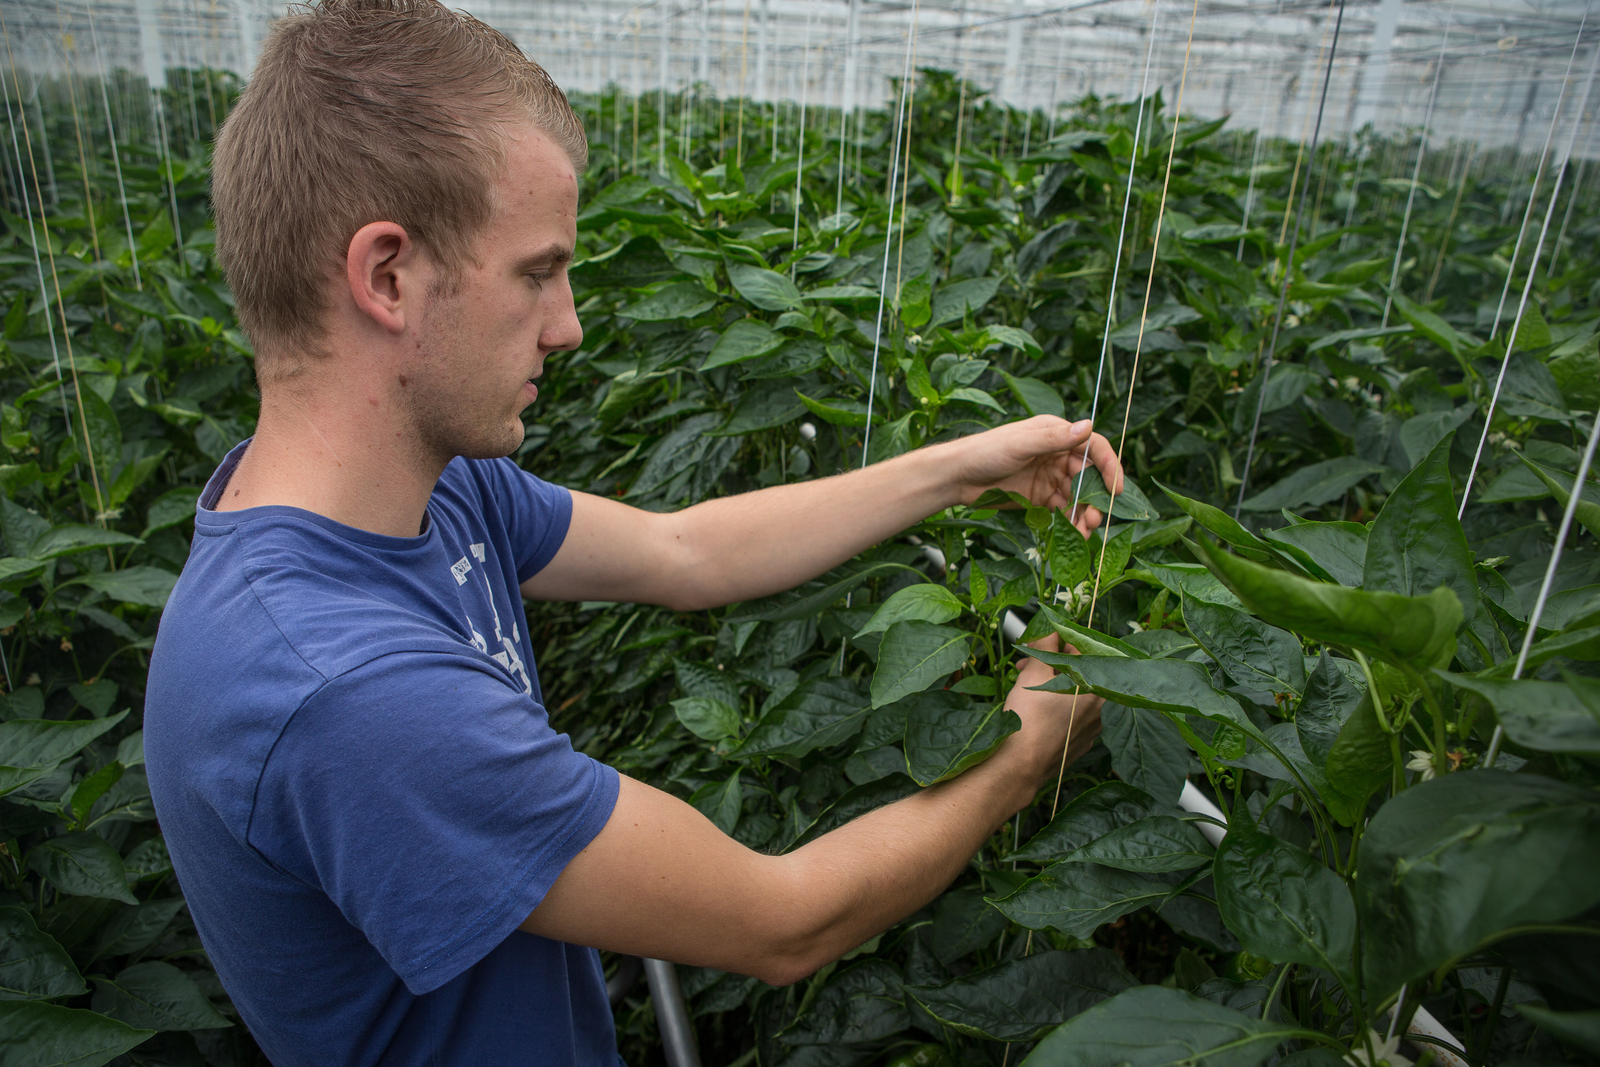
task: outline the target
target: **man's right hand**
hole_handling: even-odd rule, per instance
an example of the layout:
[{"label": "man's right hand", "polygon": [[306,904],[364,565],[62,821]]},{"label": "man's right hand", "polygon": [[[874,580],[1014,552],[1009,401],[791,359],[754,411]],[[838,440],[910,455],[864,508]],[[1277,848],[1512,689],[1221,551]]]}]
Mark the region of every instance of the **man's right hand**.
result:
[{"label": "man's right hand", "polygon": [[[1029,658],[1006,702],[1023,723],[987,761],[962,775],[867,814],[783,856],[756,853],[721,832],[705,816],[681,800],[624,776],[612,818],[586,849],[573,859],[520,929],[555,940],[752,975],[778,986],[801,979],[927,904],[949,885],[988,838],[1058,775],[1066,762],[1085,752],[1099,734],[1100,698],[1037,691],[1055,673],[1047,664]],[[1061,643],[1052,636],[1036,646],[1053,652]]]}]

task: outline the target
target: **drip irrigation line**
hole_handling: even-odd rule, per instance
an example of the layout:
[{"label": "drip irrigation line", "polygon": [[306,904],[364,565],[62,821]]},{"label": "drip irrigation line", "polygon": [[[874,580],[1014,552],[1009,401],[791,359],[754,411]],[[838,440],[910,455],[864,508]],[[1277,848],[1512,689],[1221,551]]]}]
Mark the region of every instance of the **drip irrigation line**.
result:
[{"label": "drip irrigation line", "polygon": [[[1492,341],[1497,334],[1507,299],[1516,271],[1516,267],[1549,159],[1549,153],[1559,121],[1577,54],[1581,45],[1583,32],[1589,11],[1586,6],[1568,61],[1537,167],[1522,221],[1507,270],[1507,274],[1489,337]],[[1507,205],[1512,198],[1508,191]],[[1578,112],[1581,119],[1582,107]]]},{"label": "drip irrigation line", "polygon": [[[116,132],[106,86],[109,75],[101,74],[100,85],[119,194],[129,245],[136,290],[142,291],[142,281],[139,268],[137,248],[132,229],[116,136]],[[93,9],[91,5],[88,10],[92,42],[100,68],[105,69],[104,58],[99,45],[93,14]]]},{"label": "drip irrigation line", "polygon": [[[1234,519],[1238,519],[1248,486],[1265,398],[1276,351],[1276,346],[1293,277],[1295,258],[1309,183],[1301,189],[1300,201],[1295,213],[1295,224],[1290,238],[1274,323],[1262,373],[1246,458],[1241,477],[1239,498],[1234,509]],[[1308,154],[1314,159],[1322,122],[1345,9],[1345,0],[1338,0],[1338,11],[1327,61],[1321,96]]]},{"label": "drip irrigation line", "polygon": [[[1584,491],[1600,437],[1600,410],[1596,410],[1593,420],[1587,444],[1577,469],[1573,486],[1566,505],[1549,562],[1533,609],[1530,613],[1527,628],[1512,676],[1513,681],[1521,677],[1532,645],[1570,532],[1577,507]],[[1503,727],[1497,724],[1485,757],[1484,766],[1493,768],[1503,737]]]},{"label": "drip irrigation line", "polygon": [[1421,169],[1426,152],[1429,130],[1444,64],[1444,56],[1453,23],[1453,1],[1450,11],[1451,22],[1447,23],[1435,65],[1434,76],[1419,138],[1418,149],[1396,249],[1381,325],[1383,329],[1387,329],[1395,291],[1398,285],[1405,244]]},{"label": "drip irrigation line", "polygon": [[1511,356],[1514,351],[1537,272],[1538,265],[1578,132],[1600,64],[1600,46],[1593,53],[1584,89],[1573,117],[1573,126],[1556,171],[1556,178],[1532,256],[1513,324],[1491,396],[1480,438],[1463,492],[1457,518],[1463,517],[1486,443]]},{"label": "drip irrigation line", "polygon": [[880,298],[877,311],[870,371],[867,413],[863,436],[861,468],[868,465],[872,420],[882,335],[882,329],[887,290],[889,255],[893,240],[895,208],[894,201],[899,173],[901,134],[904,125],[911,58],[913,51],[916,26],[915,20],[906,41],[905,73],[902,80],[900,100],[897,106],[895,130],[889,170],[889,185],[886,200],[888,211],[884,247],[884,257],[880,280]]}]

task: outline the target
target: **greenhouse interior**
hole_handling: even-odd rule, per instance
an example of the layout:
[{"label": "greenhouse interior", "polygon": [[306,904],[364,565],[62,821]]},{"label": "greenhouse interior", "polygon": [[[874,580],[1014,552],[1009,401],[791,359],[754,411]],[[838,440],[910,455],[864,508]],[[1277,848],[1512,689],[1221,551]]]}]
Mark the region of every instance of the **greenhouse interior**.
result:
[{"label": "greenhouse interior", "polygon": [[[795,972],[671,936],[595,935],[586,1049],[520,1046],[516,1062],[736,1067],[1547,1067],[1600,1064],[1600,4],[1575,0],[468,0],[464,11],[508,38],[562,89],[588,140],[566,277],[583,339],[551,352],[516,437],[493,455],[642,531],[733,499],[811,502],[754,554],[793,579],[750,581],[731,602],[627,594],[621,578],[546,598],[518,570],[505,653],[451,637],[579,761],[652,789],[728,850],[694,870],[695,894],[736,901],[734,870],[831,863],[851,937]],[[280,21],[315,9],[254,0],[0,0],[4,44],[0,274],[0,1064],[161,1065],[484,1063],[468,1025],[428,1060],[393,1027],[334,1046],[293,1040],[232,950],[204,869],[162,776],[175,742],[144,730],[160,689],[158,628],[195,602],[196,525],[217,520],[207,480],[267,423],[256,362],[263,320],[225,274],[212,204],[212,155]],[[1056,446],[1053,489],[1007,473],[948,492],[914,514],[885,491],[878,519],[856,486],[993,442],[1057,433],[1087,418],[1104,442]],[[1039,788],[961,842],[904,812],[963,809],[1050,719],[1064,729]],[[393,1000],[443,1010],[336,892],[286,868],[372,958]],[[373,795],[460,798],[420,741]],[[393,888],[392,866],[455,871],[448,834],[344,877]],[[258,668],[218,648],[218,693]],[[872,831],[887,843],[845,864],[840,850]],[[450,706],[452,731],[473,732],[474,708]],[[641,858],[638,909],[658,906]],[[391,100],[372,119],[404,126]]]}]

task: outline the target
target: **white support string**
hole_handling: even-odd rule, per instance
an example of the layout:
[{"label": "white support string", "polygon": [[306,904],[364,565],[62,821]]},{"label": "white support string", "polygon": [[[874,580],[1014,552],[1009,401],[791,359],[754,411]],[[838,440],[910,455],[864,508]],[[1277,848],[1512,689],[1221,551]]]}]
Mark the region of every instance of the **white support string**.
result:
[{"label": "white support string", "polygon": [[[1513,681],[1521,677],[1545,607],[1575,515],[1578,503],[1582,497],[1600,437],[1600,410],[1594,416],[1586,448],[1581,458],[1543,580],[1533,609],[1530,613],[1527,628],[1512,676]],[[1503,737],[1503,727],[1497,723],[1485,756],[1484,767],[1494,767]]]},{"label": "white support string", "polygon": [[[880,298],[877,311],[871,363],[866,421],[863,436],[861,468],[868,465],[873,412],[882,335],[883,318],[886,300],[890,252],[893,238],[895,213],[895,196],[899,171],[902,133],[911,75],[912,54],[917,33],[917,2],[913,4],[913,22],[906,39],[906,50],[899,103],[897,107],[887,196],[888,218],[885,231],[884,257],[880,285]],[[904,221],[902,216],[901,225],[903,231]]]},{"label": "white support string", "polygon": [[1338,12],[1327,61],[1320,100],[1307,155],[1308,177],[1301,189],[1286,257],[1279,298],[1270,341],[1267,348],[1246,457],[1241,476],[1239,497],[1232,516],[1237,520],[1247,491],[1266,393],[1275,356],[1276,346],[1293,277],[1295,259],[1306,201],[1311,183],[1309,178],[1310,168],[1315,166],[1315,157],[1345,9],[1345,0],[1338,0]]},{"label": "white support string", "polygon": [[1411,183],[1406,202],[1381,323],[1381,328],[1387,329],[1395,291],[1399,283],[1399,277],[1410,220],[1412,213],[1417,185],[1428,142],[1429,130],[1444,64],[1444,58],[1453,22],[1453,1],[1445,31],[1436,60],[1434,76],[1420,134],[1418,148]]},{"label": "white support string", "polygon": [[[1118,284],[1125,243],[1128,217],[1134,188],[1139,155],[1138,151],[1148,96],[1149,80],[1156,40],[1161,0],[1153,3],[1147,50],[1140,90],[1135,129],[1130,150],[1129,170],[1111,277],[1108,289],[1106,322],[1095,380],[1089,417],[1092,425],[1097,418],[1098,406],[1114,323],[1118,296]],[[1076,482],[1069,518],[1075,519],[1088,469],[1088,442],[1084,444],[1083,463]],[[1104,520],[1109,526],[1110,516],[1108,512]],[[1130,379],[1130,391],[1134,385]]]},{"label": "white support string", "polygon": [[[1507,276],[1497,308],[1490,334],[1490,341],[1496,336],[1510,288],[1515,274],[1516,266],[1532,215],[1548,160],[1550,148],[1558,125],[1570,80],[1573,66],[1582,41],[1582,35],[1590,9],[1586,6],[1574,43],[1547,133],[1546,139],[1540,153],[1539,162],[1530,191],[1529,198],[1507,270]],[[1508,192],[1507,204],[1511,203],[1511,196]]]},{"label": "white support string", "polygon": [[1510,335],[1506,342],[1506,351],[1501,363],[1467,481],[1464,486],[1457,519],[1464,515],[1491,426],[1512,353],[1515,349],[1521,324],[1527,307],[1545,242],[1564,179],[1567,166],[1600,64],[1600,46],[1593,53],[1583,93],[1574,114],[1572,128],[1557,168],[1556,178],[1532,256]]},{"label": "white support string", "polygon": [[[797,146],[797,169],[794,202],[793,246],[797,251],[803,188],[806,114],[809,81],[809,43],[812,21],[811,13],[808,9],[803,53],[803,66],[801,78],[801,94]],[[791,264],[791,281],[795,278],[797,260]]]},{"label": "white support string", "polygon": [[143,291],[138,260],[138,250],[132,229],[116,137],[116,132],[106,86],[109,76],[98,40],[93,14],[93,5],[88,5],[87,10],[92,43],[102,71],[99,79],[103,105],[106,115],[108,138],[111,148],[121,204],[129,245],[136,290]]}]

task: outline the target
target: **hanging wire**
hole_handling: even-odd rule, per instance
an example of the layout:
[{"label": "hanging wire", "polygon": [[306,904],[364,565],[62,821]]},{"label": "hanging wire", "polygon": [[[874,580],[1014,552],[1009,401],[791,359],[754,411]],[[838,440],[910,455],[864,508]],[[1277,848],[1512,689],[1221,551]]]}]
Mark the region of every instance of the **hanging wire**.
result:
[{"label": "hanging wire", "polygon": [[885,234],[883,266],[880,281],[880,298],[877,311],[870,372],[866,422],[863,437],[861,467],[867,466],[869,453],[874,402],[882,335],[882,328],[887,290],[889,256],[894,235],[895,196],[899,174],[901,134],[905,122],[907,98],[910,87],[910,73],[917,29],[916,14],[920,0],[914,0],[912,26],[907,36],[905,61],[899,102],[897,108],[887,196],[888,218]]},{"label": "hanging wire", "polygon": [[1515,348],[1556,204],[1558,200],[1570,157],[1600,63],[1600,48],[1595,48],[1583,92],[1573,118],[1572,129],[1557,168],[1557,175],[1532,256],[1510,335],[1506,342],[1506,350],[1498,372],[1480,437],[1463,491],[1457,518],[1464,516],[1475,476],[1479,467],[1508,367],[1510,358]]},{"label": "hanging wire", "polygon": [[[118,189],[129,245],[136,290],[143,291],[138,260],[138,250],[134,237],[116,138],[116,131],[106,86],[110,73],[102,73],[99,80]],[[92,5],[87,8],[92,42],[101,71],[107,70],[98,40]]]},{"label": "hanging wire", "polygon": [[1381,328],[1387,329],[1395,291],[1397,287],[1416,190],[1427,146],[1429,130],[1444,65],[1445,53],[1453,23],[1454,0],[1447,14],[1448,20],[1436,61],[1434,75],[1420,134],[1417,154],[1406,202],[1381,323]]},{"label": "hanging wire", "polygon": [[[810,48],[809,44],[812,22],[812,15],[809,9],[807,13],[801,84],[801,94],[797,146],[797,169],[794,202],[793,247],[798,250],[800,217],[803,193],[806,112],[809,83],[809,62]],[[798,260],[791,263],[791,281],[795,276]]]},{"label": "hanging wire", "polygon": [[[1589,10],[1586,5],[1569,59],[1536,170],[1528,201],[1513,252],[1489,337],[1491,341],[1497,334],[1522,248],[1549,158],[1549,153],[1559,122],[1576,57],[1580,47]],[[1507,206],[1513,198],[1508,193]]]},{"label": "hanging wire", "polygon": [[[62,335],[67,354],[78,412],[83,431],[83,445],[90,469],[91,482],[96,500],[95,520],[104,526],[106,519],[106,508],[102,491],[73,351],[71,335],[48,227],[44,213],[44,205],[31,143],[31,135],[24,122],[24,138],[34,181],[36,198],[39,203],[40,219],[57,307],[61,316]],[[14,84],[20,98],[21,90],[8,28],[0,14],[0,30],[3,34]],[[45,301],[45,317],[49,320],[49,300],[47,294],[40,292]],[[56,365],[58,382],[61,378],[58,358]],[[71,433],[70,408],[68,408],[68,426]],[[42,146],[48,158],[48,144]]]},{"label": "hanging wire", "polygon": [[[1139,312],[1139,339],[1133,345],[1133,367],[1128,373],[1128,402],[1123,410],[1121,435],[1117,439],[1117,468],[1122,470],[1122,457],[1128,443],[1128,423],[1133,415],[1133,393],[1139,378],[1139,356],[1144,348],[1144,324],[1150,313],[1150,292],[1155,288],[1155,273],[1161,264],[1157,254],[1162,244],[1162,223],[1166,217],[1166,196],[1173,180],[1173,161],[1178,153],[1178,135],[1184,116],[1184,90],[1189,82],[1189,57],[1195,42],[1195,21],[1200,13],[1200,0],[1194,0],[1194,7],[1189,12],[1189,39],[1184,45],[1184,66],[1178,80],[1178,98],[1173,103],[1173,141],[1166,151],[1166,171],[1162,179],[1162,196],[1155,212],[1155,234],[1150,243],[1150,274],[1144,285],[1144,306]],[[1090,625],[1094,625],[1094,609],[1099,602],[1099,587],[1109,545],[1112,514],[1117,508],[1117,484],[1106,482],[1106,493],[1110,496],[1101,525],[1101,555],[1094,565],[1094,582],[1090,586]],[[1049,807],[1052,818],[1061,803],[1061,786],[1067,775],[1067,752],[1072,746],[1072,729],[1077,723],[1077,704],[1078,688],[1074,686],[1072,712],[1067,719],[1067,740],[1061,744],[1061,766],[1056,773],[1056,791]],[[1155,21],[1160,8],[1150,13],[1150,50],[1146,54],[1146,81],[1139,94],[1139,117],[1144,117],[1144,90],[1149,84],[1149,59],[1155,48]],[[1078,469],[1078,484],[1072,495],[1072,516],[1076,512],[1089,464],[1090,448],[1083,444],[1083,466]],[[1134,133],[1133,152],[1128,159],[1128,195],[1133,194],[1133,172],[1137,169],[1139,140],[1137,129]],[[1106,342],[1101,343],[1101,365],[1103,369],[1111,328],[1107,319]],[[1128,202],[1123,199],[1123,227],[1128,219]],[[1122,241],[1118,236],[1117,255],[1122,257]],[[1155,124],[1155,110],[1150,108],[1150,123]],[[1099,399],[1099,384],[1097,380],[1093,398]],[[1112,305],[1118,296],[1112,289]]]},{"label": "hanging wire", "polygon": [[[1276,346],[1293,277],[1295,259],[1309,184],[1302,188],[1289,244],[1271,338],[1267,348],[1246,457],[1241,476],[1239,497],[1234,510],[1234,519],[1238,519],[1247,490],[1267,388],[1275,356]],[[1338,11],[1327,61],[1321,95],[1310,145],[1309,155],[1314,159],[1320,132],[1345,9],[1345,0],[1338,0]]]},{"label": "hanging wire", "polygon": [[[32,249],[40,298],[45,310],[45,320],[64,418],[68,434],[72,434],[71,408],[67,401],[59,351],[53,319],[49,313],[49,304],[43,266],[39,253],[39,238],[34,226],[33,209],[22,164],[23,152],[17,137],[16,121],[11,116],[10,86],[0,76],[0,88],[3,92],[14,153],[18,162],[18,187],[28,224],[30,245]],[[13,81],[17,83],[18,99],[18,111],[23,123],[24,138],[27,142],[29,167],[33,170],[36,191],[38,187],[36,166],[33,161],[31,139],[21,98],[21,91],[13,58],[11,66]],[[8,54],[10,49],[8,29],[5,34]],[[41,196],[40,219],[44,218],[44,208]],[[5,27],[4,16],[0,11],[0,27]],[[45,241],[48,248],[49,232],[45,229]]]},{"label": "hanging wire", "polygon": [[[1572,525],[1578,504],[1583,495],[1600,436],[1600,411],[1596,411],[1585,450],[1581,458],[1548,565],[1533,609],[1529,616],[1527,628],[1512,675],[1513,681],[1520,678],[1527,661]],[[1503,727],[1497,723],[1485,756],[1484,767],[1494,767],[1503,735]]]}]

